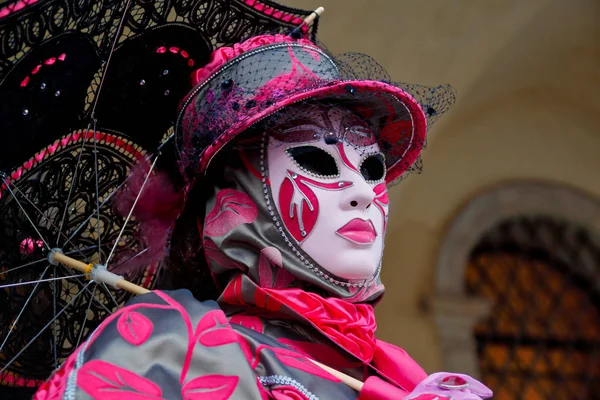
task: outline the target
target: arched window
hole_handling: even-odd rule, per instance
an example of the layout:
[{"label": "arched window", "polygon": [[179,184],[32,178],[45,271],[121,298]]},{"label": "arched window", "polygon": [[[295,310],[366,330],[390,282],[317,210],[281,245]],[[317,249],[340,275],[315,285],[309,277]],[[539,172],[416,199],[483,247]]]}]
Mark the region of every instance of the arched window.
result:
[{"label": "arched window", "polygon": [[496,391],[495,399],[600,399],[600,343],[598,315],[600,308],[600,202],[595,198],[573,188],[541,182],[514,182],[494,187],[473,197],[454,217],[441,240],[436,267],[434,292],[429,299],[432,319],[437,330],[441,353],[441,370],[461,372],[480,378]]},{"label": "arched window", "polygon": [[464,274],[467,296],[488,299],[492,304],[490,314],[474,326],[473,330],[479,362],[480,378],[495,391],[494,399],[559,400],[600,399],[600,239],[581,227],[558,219],[544,216],[532,217],[520,216],[506,219],[488,230],[474,247]]}]

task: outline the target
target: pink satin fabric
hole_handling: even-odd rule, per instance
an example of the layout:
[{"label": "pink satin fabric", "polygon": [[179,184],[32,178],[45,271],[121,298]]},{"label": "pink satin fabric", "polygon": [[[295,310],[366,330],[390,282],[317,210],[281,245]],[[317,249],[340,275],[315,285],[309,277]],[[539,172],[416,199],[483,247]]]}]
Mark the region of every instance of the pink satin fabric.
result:
[{"label": "pink satin fabric", "polygon": [[392,385],[376,376],[371,376],[365,381],[362,389],[359,394],[358,400],[379,400],[400,399],[404,399],[408,393],[404,390]]},{"label": "pink satin fabric", "polygon": [[[285,305],[300,315],[323,333],[327,337],[367,365],[371,366],[384,377],[398,386],[398,390],[409,394],[427,375],[425,371],[403,350],[389,343],[376,339],[375,335],[376,325],[373,306],[363,303],[355,304],[336,298],[323,298],[317,294],[298,289],[268,289],[255,287],[254,299],[261,299],[252,305],[265,311],[264,316],[280,309],[281,305]],[[221,300],[233,305],[249,305],[242,299],[241,281],[233,279],[225,290]],[[319,351],[320,345],[307,346],[300,342],[287,343],[292,347],[316,359],[322,359],[323,354]],[[340,360],[338,368],[351,367]],[[336,359],[328,355],[328,360]],[[315,349],[318,354],[312,354]]]},{"label": "pink satin fabric", "polygon": [[377,339],[375,338],[376,322],[373,307],[368,304],[353,304],[337,298],[324,298],[314,293],[310,293],[299,289],[286,289],[282,290],[272,289],[262,289],[267,293],[303,316],[331,339],[365,363],[370,363],[375,353]]},{"label": "pink satin fabric", "polygon": [[371,364],[388,378],[407,391],[412,391],[421,382],[427,377],[427,373],[410,357],[406,351],[394,345],[377,339],[376,342],[375,353]]},{"label": "pink satin fabric", "polygon": [[[373,397],[373,399],[390,398],[402,393],[405,395],[414,390],[417,385],[427,377],[426,373],[403,349],[375,338],[376,324],[373,307],[368,304],[353,304],[337,298],[324,298],[314,293],[306,292],[300,289],[286,289],[282,290],[268,289],[258,289],[265,291],[273,298],[286,305],[303,316],[326,335],[330,339],[351,353],[366,364],[369,364],[398,386],[394,386],[388,383],[382,385],[376,381],[372,381],[376,388],[367,389],[367,393],[389,393],[387,397]],[[392,391],[394,396],[389,396]],[[319,358],[317,354],[313,357]],[[366,399],[371,397],[360,397]]]}]

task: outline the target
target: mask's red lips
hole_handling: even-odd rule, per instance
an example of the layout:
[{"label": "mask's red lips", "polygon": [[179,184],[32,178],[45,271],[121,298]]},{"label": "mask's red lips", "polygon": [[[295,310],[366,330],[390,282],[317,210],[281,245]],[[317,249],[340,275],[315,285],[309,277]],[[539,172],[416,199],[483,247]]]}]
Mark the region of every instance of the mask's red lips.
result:
[{"label": "mask's red lips", "polygon": [[377,236],[377,234],[372,222],[369,220],[364,220],[357,218],[355,218],[335,232],[338,233],[337,234],[346,239],[354,243],[361,244],[369,244],[374,242]]}]

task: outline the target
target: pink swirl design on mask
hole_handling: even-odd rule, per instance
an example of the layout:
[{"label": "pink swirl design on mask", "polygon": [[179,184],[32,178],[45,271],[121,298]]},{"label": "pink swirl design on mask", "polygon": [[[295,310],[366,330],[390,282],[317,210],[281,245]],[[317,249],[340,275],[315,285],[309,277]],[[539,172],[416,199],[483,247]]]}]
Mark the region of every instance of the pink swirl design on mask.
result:
[{"label": "pink swirl design on mask", "polygon": [[281,217],[286,227],[292,236],[300,243],[309,236],[315,226],[319,211],[319,204],[317,196],[309,186],[327,190],[342,190],[354,185],[349,181],[342,181],[330,183],[324,183],[316,181],[288,170],[287,171],[286,177],[280,188],[279,198],[279,202],[281,213]]},{"label": "pink swirl design on mask", "polygon": [[387,206],[389,203],[389,199],[387,190],[385,182],[380,184],[376,185],[373,190],[375,194],[375,198],[372,204],[382,213],[384,221],[383,231],[385,234],[387,222],[387,214],[383,206]]},{"label": "pink swirl design on mask", "polygon": [[337,142],[336,147],[344,164],[351,170],[357,173],[359,173],[358,169],[351,163],[346,154],[344,149],[344,145],[343,142]]}]

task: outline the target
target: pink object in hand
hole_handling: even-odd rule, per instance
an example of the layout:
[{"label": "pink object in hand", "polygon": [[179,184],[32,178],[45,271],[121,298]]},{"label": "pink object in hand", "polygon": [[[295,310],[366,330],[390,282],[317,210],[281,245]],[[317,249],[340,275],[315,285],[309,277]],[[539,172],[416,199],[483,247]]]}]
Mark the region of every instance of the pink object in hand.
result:
[{"label": "pink object in hand", "polygon": [[436,399],[441,400],[480,400],[492,397],[493,393],[486,385],[467,375],[453,373],[441,372],[430,375],[419,384],[406,398],[406,400],[432,400]]}]

